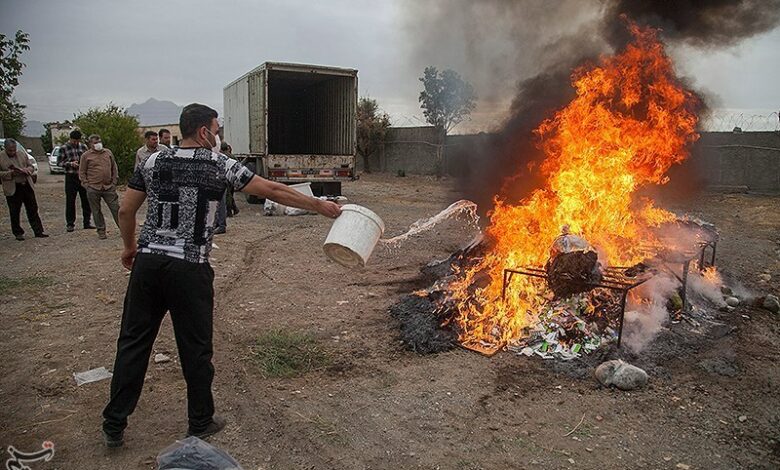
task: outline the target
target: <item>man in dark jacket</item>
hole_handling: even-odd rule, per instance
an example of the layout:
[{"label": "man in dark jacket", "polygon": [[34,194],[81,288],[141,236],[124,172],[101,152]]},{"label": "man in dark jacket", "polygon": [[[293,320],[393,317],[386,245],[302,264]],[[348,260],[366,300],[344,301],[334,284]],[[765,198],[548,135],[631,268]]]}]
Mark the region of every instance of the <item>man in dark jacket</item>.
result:
[{"label": "man in dark jacket", "polygon": [[73,232],[75,228],[76,214],[75,202],[77,193],[80,198],[83,218],[83,227],[86,229],[94,229],[95,227],[91,225],[91,211],[86,190],[80,183],[79,174],[79,163],[82,154],[87,151],[87,146],[81,143],[82,133],[78,130],[74,130],[69,134],[70,140],[61,147],[58,159],[58,165],[65,169],[66,218],[66,226],[68,232]]}]

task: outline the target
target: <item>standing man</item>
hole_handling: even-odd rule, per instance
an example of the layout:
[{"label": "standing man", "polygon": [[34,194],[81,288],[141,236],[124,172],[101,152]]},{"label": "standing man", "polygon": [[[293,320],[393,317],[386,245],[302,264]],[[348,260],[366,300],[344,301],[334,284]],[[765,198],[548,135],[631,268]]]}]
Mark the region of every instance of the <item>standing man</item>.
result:
[{"label": "standing man", "polygon": [[135,160],[134,170],[138,168],[140,164],[153,154],[167,147],[159,145],[159,138],[157,132],[151,130],[144,133],[145,144],[137,150]]},{"label": "standing man", "polygon": [[20,221],[21,206],[24,205],[28,221],[34,233],[36,238],[45,238],[49,236],[45,233],[38,212],[38,208],[34,190],[34,181],[35,169],[30,162],[27,154],[24,150],[18,151],[17,141],[10,139],[5,139],[5,149],[0,152],[0,178],[9,209],[11,222],[12,232],[17,240],[24,241],[24,231],[21,226]]},{"label": "standing man", "polygon": [[159,144],[168,148],[172,148],[171,141],[172,137],[171,136],[171,132],[167,129],[163,128],[158,131],[159,140]]},{"label": "standing man", "polygon": [[82,155],[79,170],[80,183],[86,188],[88,198],[97,229],[98,237],[106,240],[106,224],[102,213],[101,200],[105,201],[118,228],[119,225],[118,217],[119,199],[116,190],[116,186],[118,179],[118,168],[114,157],[111,151],[103,146],[101,136],[94,134],[88,138],[90,149]]},{"label": "standing man", "polygon": [[[234,191],[233,187],[228,187],[226,195],[226,217],[231,217],[238,214],[239,210],[235,202]],[[226,142],[221,142],[221,153],[231,158],[232,158],[232,147]]]},{"label": "standing man", "polygon": [[74,130],[69,134],[70,140],[62,146],[58,159],[58,165],[65,169],[66,217],[66,226],[68,232],[73,232],[75,228],[76,213],[75,208],[76,195],[80,196],[84,229],[94,229],[95,227],[91,225],[91,212],[85,188],[80,184],[78,173],[80,157],[88,148],[81,142],[82,134],[79,130]]},{"label": "standing man", "polygon": [[[217,112],[202,104],[190,104],[184,108],[180,117],[180,126],[183,137],[180,148],[163,150],[145,161],[130,180],[119,212],[120,228],[124,244],[122,263],[131,273],[126,294],[109,401],[103,412],[103,428],[105,443],[108,447],[121,447],[128,416],[133,412],[140,396],[153,344],[166,311],[170,311],[183,372],[187,386],[188,434],[203,438],[218,432],[225,426],[225,421],[214,415],[214,405],[211,387],[214,374],[212,338],[213,333],[214,273],[208,262],[213,237],[214,211],[228,185],[258,196],[270,198],[283,204],[315,211],[330,217],[337,217],[341,211],[338,205],[304,195],[284,185],[258,177],[238,162],[219,153]],[[136,213],[148,197],[146,220],[136,242]]]}]

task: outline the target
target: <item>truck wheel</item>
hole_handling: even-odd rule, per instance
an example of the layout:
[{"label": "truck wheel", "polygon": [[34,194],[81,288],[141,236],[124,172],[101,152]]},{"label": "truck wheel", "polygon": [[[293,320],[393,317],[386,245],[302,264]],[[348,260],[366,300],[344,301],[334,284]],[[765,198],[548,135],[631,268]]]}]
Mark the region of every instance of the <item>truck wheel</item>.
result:
[{"label": "truck wheel", "polygon": [[311,186],[313,192],[315,196],[341,196],[342,194],[341,182],[335,181],[337,182],[313,182]]},{"label": "truck wheel", "polygon": [[[264,204],[266,199],[249,194],[245,194],[247,203],[252,204]],[[245,164],[244,166],[251,171],[256,174],[258,174],[256,170],[256,164],[253,160]]]}]

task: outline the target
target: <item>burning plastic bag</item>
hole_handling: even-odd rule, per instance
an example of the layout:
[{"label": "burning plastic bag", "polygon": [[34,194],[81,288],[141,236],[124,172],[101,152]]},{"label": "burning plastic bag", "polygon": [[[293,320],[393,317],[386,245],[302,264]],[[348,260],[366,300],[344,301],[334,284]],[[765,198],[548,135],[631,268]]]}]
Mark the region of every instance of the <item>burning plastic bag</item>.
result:
[{"label": "burning plastic bag", "polygon": [[225,452],[196,437],[192,436],[177,442],[163,450],[157,457],[158,470],[243,470],[236,460]]},{"label": "burning plastic bag", "polygon": [[557,298],[565,298],[578,293],[591,290],[594,284],[598,284],[602,278],[601,266],[596,252],[585,239],[579,236],[570,234],[568,225],[564,225],[560,236],[555,239],[550,250],[550,257],[546,265],[548,285],[554,293]]}]

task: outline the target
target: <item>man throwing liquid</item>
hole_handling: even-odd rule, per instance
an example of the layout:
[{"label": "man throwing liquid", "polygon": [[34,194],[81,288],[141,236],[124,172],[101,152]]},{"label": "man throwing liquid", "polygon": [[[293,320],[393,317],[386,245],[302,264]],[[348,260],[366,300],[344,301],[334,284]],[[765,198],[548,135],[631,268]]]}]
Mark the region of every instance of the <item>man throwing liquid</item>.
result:
[{"label": "man throwing liquid", "polygon": [[[120,228],[124,245],[121,262],[131,273],[126,294],[109,401],[103,413],[103,432],[107,447],[121,447],[128,416],[133,412],[140,396],[153,344],[166,311],[170,311],[184,376],[187,384],[188,417],[189,425],[187,434],[203,438],[220,431],[225,425],[225,420],[214,416],[214,405],[211,388],[214,372],[212,364],[213,287],[214,273],[208,262],[214,230],[215,210],[228,186],[261,197],[269,198],[282,204],[317,212],[328,217],[337,217],[341,211],[337,204],[306,196],[286,186],[257,176],[236,161],[220,153],[217,112],[202,104],[190,104],[184,108],[180,118],[182,141],[178,149],[164,149],[149,156],[136,170],[129,183],[119,211]],[[136,242],[136,213],[148,198],[146,220]]]}]

